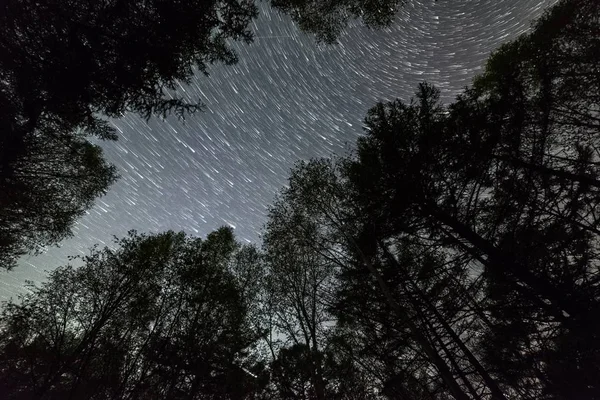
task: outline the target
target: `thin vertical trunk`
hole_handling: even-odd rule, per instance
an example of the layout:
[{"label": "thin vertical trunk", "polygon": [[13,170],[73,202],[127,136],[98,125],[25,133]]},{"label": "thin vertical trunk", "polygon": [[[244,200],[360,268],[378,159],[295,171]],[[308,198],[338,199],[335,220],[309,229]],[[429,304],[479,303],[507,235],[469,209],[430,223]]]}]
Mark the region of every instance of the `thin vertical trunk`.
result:
[{"label": "thin vertical trunk", "polygon": [[319,349],[317,337],[317,314],[318,290],[317,279],[315,271],[313,269],[311,276],[311,312],[310,331],[312,342],[312,349],[314,368],[315,381],[314,383],[317,400],[326,400],[325,391],[325,384],[323,378],[323,372],[322,363],[319,354]]},{"label": "thin vertical trunk", "polygon": [[455,358],[442,339],[436,329],[430,322],[424,318],[424,323],[428,326],[434,337],[446,355],[446,356],[456,372],[475,400],[476,399],[481,399],[481,396],[479,395],[462,369],[458,364]]}]

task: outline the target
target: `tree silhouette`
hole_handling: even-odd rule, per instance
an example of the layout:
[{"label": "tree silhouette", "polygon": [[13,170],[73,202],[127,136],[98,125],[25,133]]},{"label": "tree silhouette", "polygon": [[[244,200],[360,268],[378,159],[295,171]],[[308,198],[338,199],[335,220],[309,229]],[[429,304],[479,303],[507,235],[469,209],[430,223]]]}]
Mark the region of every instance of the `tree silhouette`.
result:
[{"label": "tree silhouette", "polygon": [[[479,133],[480,142],[464,141],[472,159],[478,159],[479,168],[484,171],[497,170],[495,181],[502,182],[494,187],[495,207],[493,217],[498,242],[504,249],[524,261],[537,277],[553,282],[560,292],[556,294],[566,300],[562,306],[569,318],[559,325],[507,284],[505,275],[489,272],[489,291],[500,326],[487,348],[492,363],[501,364],[506,371],[512,371],[510,379],[542,381],[539,390],[550,398],[597,398],[597,374],[598,352],[583,350],[597,347],[599,327],[596,316],[598,312],[597,243],[598,228],[595,212],[599,200],[597,158],[598,139],[597,102],[598,72],[592,60],[600,55],[600,42],[589,39],[598,28],[599,5],[590,1],[561,1],[537,22],[533,31],[516,42],[504,46],[490,58],[485,73],[475,82],[474,90],[457,103],[471,114],[474,107],[487,123],[471,129],[466,118],[460,124]],[[511,341],[526,356],[519,360],[505,351]],[[522,307],[507,305],[506,297]]]},{"label": "tree silhouette", "polygon": [[[112,0],[93,4],[46,0],[41,1],[7,1],[2,3],[0,24],[3,28],[0,43],[0,72],[2,79],[2,98],[13,105],[13,120],[20,122],[13,129],[29,130],[38,123],[40,116],[49,115],[70,126],[88,128],[96,122],[96,113],[111,117],[118,117],[128,110],[148,118],[153,114],[165,114],[173,110],[179,114],[198,109],[200,102],[188,103],[185,99],[172,96],[178,84],[189,82],[195,70],[207,74],[209,65],[219,62],[230,64],[236,62],[236,55],[228,44],[228,40],[251,41],[252,35],[248,26],[257,15],[257,8],[253,1],[226,0],[194,1],[140,1]],[[317,3],[276,1],[271,4],[302,22],[301,27],[310,31],[327,32],[326,37],[336,36],[348,16],[361,17],[369,24],[382,25],[391,23],[399,1],[382,2],[361,1],[345,2],[333,1],[321,4],[315,9]]]},{"label": "tree silhouette", "polygon": [[[83,215],[97,197],[105,193],[110,184],[117,178],[115,168],[104,161],[101,148],[90,143],[80,135],[58,135],[46,136],[44,132],[37,131],[21,139],[23,153],[9,162],[0,162],[0,267],[11,269],[15,264],[18,256],[28,252],[36,253],[42,246],[53,245],[71,234],[71,229],[76,219]],[[9,155],[1,161],[13,156],[8,152],[15,147],[2,147],[3,153]]]},{"label": "tree silhouette", "polygon": [[280,11],[291,16],[303,31],[314,34],[319,42],[334,43],[346,27],[350,20],[360,18],[369,28],[381,28],[391,24],[399,7],[405,3],[401,0],[343,0],[329,0],[325,1],[303,0],[271,0],[271,6]]},{"label": "tree silhouette", "polygon": [[[313,244],[322,237],[321,228],[311,217],[301,203],[295,202],[294,184],[290,189],[282,193],[279,200],[270,208],[263,241],[263,250],[265,254],[267,281],[266,289],[269,297],[271,318],[275,333],[284,336],[287,347],[279,351],[274,367],[286,369],[291,368],[301,370],[308,374],[310,386],[306,388],[308,398],[321,400],[331,398],[326,389],[327,383],[324,376],[323,353],[326,343],[327,324],[333,320],[327,309],[327,295],[332,289],[335,267]],[[295,384],[285,381],[284,375],[277,375],[279,385],[283,388],[294,386],[303,387],[302,381]],[[305,396],[304,389],[295,395],[285,395],[289,398]]]},{"label": "tree silhouette", "polygon": [[222,228],[208,235],[205,241],[170,232],[151,236],[133,234],[119,241],[117,249],[93,250],[89,256],[83,257],[83,266],[76,268],[69,266],[59,268],[51,273],[48,281],[23,297],[20,302],[9,304],[3,312],[0,331],[2,392],[8,398],[70,398],[85,399],[108,398],[194,398],[237,399],[248,398],[257,387],[261,366],[254,361],[250,351],[259,335],[248,323],[249,304],[244,301],[232,270],[234,257],[240,249],[230,229]]},{"label": "tree silhouette", "polygon": [[[420,83],[413,99],[376,104],[366,115],[366,134],[358,139],[356,151],[342,159],[299,162],[269,212],[262,249],[237,244],[230,229],[221,228],[201,240],[170,232],[150,236],[133,234],[118,242],[118,249],[93,250],[80,268],[64,267],[52,273],[48,282],[6,307],[0,319],[0,390],[11,398],[63,398],[366,399],[600,399],[600,293],[597,207],[600,199],[598,136],[598,76],[600,3],[592,0],[561,0],[539,20],[531,31],[493,53],[483,73],[450,105],[441,104],[437,88]],[[71,220],[45,208],[50,191],[64,190],[63,207],[78,213],[111,181],[114,172],[101,161],[99,149],[86,143],[83,135],[53,135],[64,123],[43,115],[34,133],[51,123],[49,130],[21,142],[34,149],[31,162],[10,162],[9,181],[22,204],[1,215],[23,234],[36,222],[18,218],[24,207],[39,211],[41,225],[69,226]],[[343,22],[356,15],[352,4],[333,3],[326,6]],[[62,174],[53,164],[68,165],[67,175],[81,177],[81,184],[69,187],[51,179]],[[2,239],[16,251],[52,237],[19,242],[2,230]],[[38,177],[39,197],[27,197],[29,176]],[[303,14],[318,35],[322,20]],[[288,12],[299,12],[309,3],[288,4]],[[46,148],[44,134],[55,140]],[[20,137],[7,135],[6,144]]]}]

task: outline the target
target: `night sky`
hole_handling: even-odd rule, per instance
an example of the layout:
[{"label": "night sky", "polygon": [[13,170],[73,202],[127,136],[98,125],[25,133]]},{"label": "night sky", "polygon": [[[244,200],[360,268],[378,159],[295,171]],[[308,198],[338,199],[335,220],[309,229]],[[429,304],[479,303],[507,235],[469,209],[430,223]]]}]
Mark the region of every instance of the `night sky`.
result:
[{"label": "night sky", "polygon": [[37,281],[45,276],[45,270],[67,263],[67,256],[86,253],[93,244],[110,245],[113,235],[122,236],[130,229],[156,232],[171,229],[202,236],[222,225],[234,226],[238,240],[258,243],[267,208],[286,181],[291,167],[297,160],[343,153],[350,149],[362,130],[361,123],[367,110],[379,100],[409,99],[418,83],[425,80],[439,86],[445,101],[450,101],[480,71],[490,51],[529,28],[531,20],[538,17],[551,0],[409,0],[398,16],[394,26],[383,31],[372,31],[354,23],[335,46],[317,46],[312,37],[303,34],[287,19],[263,6],[259,18],[253,28],[256,37],[253,45],[236,45],[240,60],[236,66],[213,66],[208,77],[198,76],[190,86],[181,88],[180,93],[194,101],[201,98],[207,109],[181,121],[176,118],[144,120],[130,115],[113,122],[120,134],[119,142],[103,144],[108,159],[117,166],[122,177],[76,226],[73,238],[37,257],[24,257],[15,271],[0,275],[0,299],[6,299],[22,290],[25,279]]}]

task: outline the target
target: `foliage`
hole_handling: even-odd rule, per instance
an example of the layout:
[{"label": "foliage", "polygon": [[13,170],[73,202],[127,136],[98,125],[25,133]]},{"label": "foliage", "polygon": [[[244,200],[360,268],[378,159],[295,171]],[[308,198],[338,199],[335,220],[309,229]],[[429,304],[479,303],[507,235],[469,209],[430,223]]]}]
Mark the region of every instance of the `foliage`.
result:
[{"label": "foliage", "polygon": [[83,266],[76,268],[67,265],[52,272],[48,281],[23,297],[19,303],[10,303],[2,314],[0,342],[1,346],[2,393],[10,398],[28,398],[32,397],[93,399],[104,398],[223,398],[237,399],[246,398],[256,389],[261,368],[249,353],[259,334],[249,325],[247,304],[230,268],[239,248],[230,229],[222,228],[208,235],[205,241],[170,232],[156,235],[139,235],[133,232],[127,238],[119,240],[117,249],[93,250],[90,255],[82,258]]},{"label": "foliage", "polygon": [[290,16],[299,26],[303,31],[314,34],[319,42],[334,43],[347,26],[350,20],[361,18],[366,25],[371,28],[381,28],[391,24],[399,7],[404,4],[404,0],[328,0],[324,1],[310,0],[271,0],[272,7]]},{"label": "foliage", "polygon": [[76,219],[83,215],[92,205],[96,198],[105,193],[107,189],[117,178],[116,169],[105,162],[100,147],[90,143],[79,135],[46,135],[47,132],[37,131],[21,139],[23,152],[15,157],[11,147],[0,147],[2,161],[7,161],[12,158],[11,162],[0,162],[0,257],[0,266],[9,269],[14,266],[19,255],[40,250],[44,246],[53,245],[71,234],[71,229]]}]

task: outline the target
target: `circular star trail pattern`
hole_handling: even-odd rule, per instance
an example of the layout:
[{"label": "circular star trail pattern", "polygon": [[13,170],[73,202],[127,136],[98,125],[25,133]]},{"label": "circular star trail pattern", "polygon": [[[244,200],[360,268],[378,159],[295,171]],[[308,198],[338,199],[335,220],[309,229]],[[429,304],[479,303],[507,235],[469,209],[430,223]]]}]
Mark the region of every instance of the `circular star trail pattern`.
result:
[{"label": "circular star trail pattern", "polygon": [[236,66],[212,66],[209,77],[197,76],[189,86],[181,87],[179,93],[193,102],[200,98],[207,108],[181,121],[176,118],[143,120],[131,114],[113,122],[120,134],[118,142],[102,144],[108,159],[118,167],[121,178],[76,225],[73,237],[40,256],[23,258],[15,271],[3,274],[0,280],[0,297],[5,299],[23,290],[24,279],[42,280],[46,270],[68,263],[68,255],[86,254],[93,244],[110,245],[114,235],[121,237],[131,228],[143,232],[156,232],[172,229],[202,236],[222,225],[233,226],[240,241],[258,243],[267,208],[286,181],[291,167],[297,160],[345,153],[362,132],[362,121],[368,109],[380,100],[409,99],[419,82],[427,81],[439,86],[445,101],[451,101],[482,67],[491,51],[529,28],[532,19],[537,18],[550,1],[540,0],[460,0],[410,1],[400,11],[393,27],[373,32],[354,22],[335,46],[317,46],[313,38],[300,32],[289,19],[261,4],[261,17],[252,25],[256,40],[250,45],[235,45],[240,60]]}]

